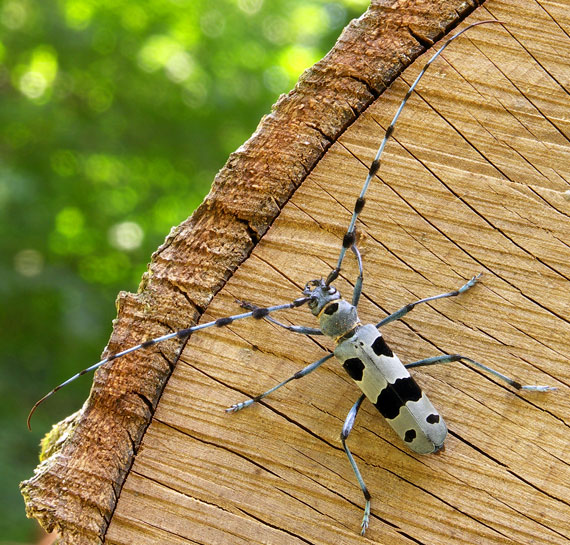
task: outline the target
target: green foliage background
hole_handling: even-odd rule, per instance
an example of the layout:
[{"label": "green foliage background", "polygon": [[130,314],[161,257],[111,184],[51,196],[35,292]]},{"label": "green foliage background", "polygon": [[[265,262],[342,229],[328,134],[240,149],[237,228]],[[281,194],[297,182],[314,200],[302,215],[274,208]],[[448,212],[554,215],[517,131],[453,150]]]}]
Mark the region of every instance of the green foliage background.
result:
[{"label": "green foliage background", "polygon": [[229,154],[248,138],[280,93],[290,90],[303,70],[326,54],[348,21],[366,9],[367,0],[146,0],[3,0],[0,4],[0,234],[2,249],[0,264],[0,295],[2,379],[0,383],[0,463],[1,495],[0,543],[33,542],[37,537],[36,523],[26,520],[17,482],[29,477],[37,463],[38,441],[52,424],[80,407],[88,392],[90,379],[80,380],[53,398],[36,415],[32,434],[25,429],[26,412],[41,395],[82,368],[98,360],[110,334],[117,291],[135,291],[150,256],[172,227],[185,219],[197,207]]}]

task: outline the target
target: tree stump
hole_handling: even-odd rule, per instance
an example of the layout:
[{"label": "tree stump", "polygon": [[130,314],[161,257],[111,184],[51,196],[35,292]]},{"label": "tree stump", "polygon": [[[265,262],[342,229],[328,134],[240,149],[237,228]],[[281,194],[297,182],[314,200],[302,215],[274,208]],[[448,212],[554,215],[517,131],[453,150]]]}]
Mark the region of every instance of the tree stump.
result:
[{"label": "tree stump", "polygon": [[[174,341],[121,358],[97,372],[90,398],[80,412],[53,428],[35,476],[22,485],[29,515],[61,534],[61,543],[153,544],[158,543],[307,543],[474,544],[567,543],[570,538],[569,471],[570,235],[570,123],[568,115],[570,16],[566,3],[489,0],[481,7],[462,1],[404,0],[398,3],[374,2],[366,14],[348,26],[329,55],[306,72],[217,176],[210,194],[191,218],[173,230],[155,254],[137,294],[120,293],[115,329],[105,353],[112,353],[172,330],[240,312],[236,298],[264,306],[295,300],[308,280],[326,276],[334,266],[354,203],[380,140],[407,89],[435,48],[432,44],[458,25],[498,18],[506,25],[482,25],[457,39],[432,66],[410,100],[387,147],[357,228],[366,277],[359,312],[362,323],[375,323],[407,302],[457,288],[475,273],[484,272],[483,282],[463,296],[423,305],[382,332],[404,363],[443,353],[462,353],[527,383],[558,386],[555,393],[514,392],[498,380],[459,363],[417,370],[416,378],[447,421],[450,431],[444,452],[437,456],[412,454],[366,401],[349,442],[372,496],[372,517],[365,539],[358,535],[364,500],[338,438],[344,419],[360,393],[334,358],[315,373],[284,388],[248,410],[229,416],[224,409],[274,385],[332,349],[331,341],[292,334],[264,320],[246,320],[194,334],[183,348]],[[336,286],[348,296],[358,271],[350,255]],[[278,315],[286,323],[316,325],[304,307]]]}]

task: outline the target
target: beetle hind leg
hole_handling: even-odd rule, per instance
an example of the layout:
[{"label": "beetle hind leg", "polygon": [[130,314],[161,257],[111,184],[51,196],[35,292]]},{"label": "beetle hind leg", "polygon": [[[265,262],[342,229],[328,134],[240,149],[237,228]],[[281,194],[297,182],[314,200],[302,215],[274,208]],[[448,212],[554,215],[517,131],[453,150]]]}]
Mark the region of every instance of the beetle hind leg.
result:
[{"label": "beetle hind leg", "polygon": [[352,467],[365,499],[365,505],[363,517],[361,525],[361,535],[363,535],[368,527],[370,515],[370,501],[371,497],[352,454],[346,444],[346,441],[353,427],[357,413],[365,397],[364,393],[362,394],[349,412],[345,420],[341,434],[341,440],[346,454]]}]

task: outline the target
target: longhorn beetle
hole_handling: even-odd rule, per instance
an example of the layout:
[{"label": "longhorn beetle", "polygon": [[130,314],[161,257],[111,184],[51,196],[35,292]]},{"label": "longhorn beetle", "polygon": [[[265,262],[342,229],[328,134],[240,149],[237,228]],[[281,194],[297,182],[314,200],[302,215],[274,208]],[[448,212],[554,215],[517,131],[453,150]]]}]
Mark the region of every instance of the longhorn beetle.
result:
[{"label": "longhorn beetle", "polygon": [[[369,399],[407,446],[413,451],[420,454],[435,453],[442,449],[447,432],[447,427],[441,416],[408,372],[409,368],[461,361],[467,362],[493,375],[518,390],[544,392],[556,389],[550,386],[524,385],[470,358],[458,354],[434,356],[403,365],[387,344],[379,330],[382,326],[402,318],[418,305],[439,299],[458,296],[473,287],[480,278],[482,273],[475,276],[458,289],[409,303],[376,324],[361,325],[357,313],[357,308],[362,291],[363,279],[362,259],[356,244],[355,224],[365,205],[365,195],[371,181],[379,170],[381,154],[407,101],[428,68],[450,43],[466,31],[477,25],[501,21],[491,20],[474,23],[449,38],[429,60],[408,90],[382,140],[355,205],[351,220],[343,239],[337,263],[326,279],[312,280],[306,283],[302,296],[289,303],[262,308],[247,302],[240,302],[246,312],[184,329],[152,339],[112,355],[83,370],[53,389],[34,405],[28,417],[28,428],[33,413],[42,402],[73,380],[109,362],[130,353],[173,338],[186,339],[194,332],[211,327],[222,327],[244,318],[265,319],[294,333],[305,335],[325,335],[333,339],[336,345],[334,353],[329,353],[263,393],[225,409],[229,413],[234,413],[252,405],[291,381],[305,376],[314,371],[334,355],[362,391],[360,396],[347,415],[341,433],[341,442],[364,496],[365,504],[360,533],[365,532],[369,524],[371,497],[346,441],[352,429],[359,409],[365,397]],[[357,261],[359,273],[354,286],[351,302],[346,301],[332,284],[339,276],[344,258],[350,248]],[[274,312],[299,307],[306,304],[319,321],[319,328],[284,324],[270,315]]]}]

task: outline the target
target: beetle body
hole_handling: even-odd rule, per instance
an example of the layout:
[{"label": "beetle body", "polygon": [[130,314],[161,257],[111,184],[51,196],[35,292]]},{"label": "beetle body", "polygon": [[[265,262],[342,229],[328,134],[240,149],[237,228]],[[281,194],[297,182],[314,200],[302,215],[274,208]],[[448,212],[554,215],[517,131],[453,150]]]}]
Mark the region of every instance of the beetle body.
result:
[{"label": "beetle body", "polygon": [[382,335],[373,324],[356,327],[354,335],[338,344],[334,353],[350,376],[410,449],[420,454],[435,453],[442,448],[447,432],[445,423],[433,405],[398,358],[387,345]]},{"label": "beetle body", "polygon": [[319,281],[312,281],[314,289],[306,288],[305,293],[310,294],[314,304],[309,303],[311,310],[319,319],[321,331],[338,343],[333,353],[357,385],[411,450],[421,454],[438,452],[443,446],[447,431],[444,420],[401,362],[389,347],[375,325],[360,325],[356,307],[340,297],[340,293],[333,287]]}]

